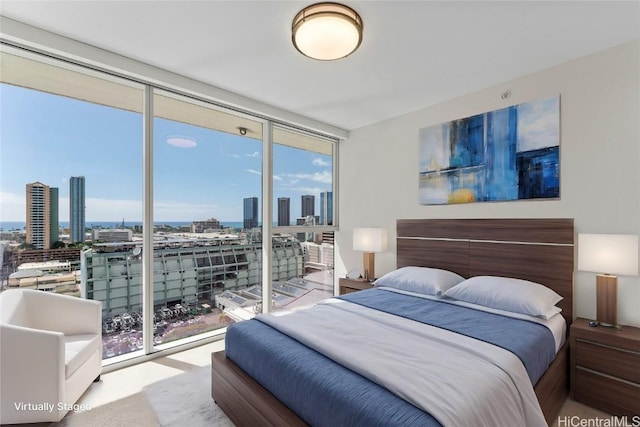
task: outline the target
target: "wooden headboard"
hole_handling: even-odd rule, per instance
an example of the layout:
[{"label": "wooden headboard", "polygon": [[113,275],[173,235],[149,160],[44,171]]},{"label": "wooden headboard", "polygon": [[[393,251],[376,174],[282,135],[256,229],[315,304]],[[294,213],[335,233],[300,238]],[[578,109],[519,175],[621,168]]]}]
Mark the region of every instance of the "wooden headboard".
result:
[{"label": "wooden headboard", "polygon": [[418,266],[447,269],[466,277],[489,275],[519,278],[540,283],[552,289],[564,298],[558,305],[569,326],[573,318],[574,227],[574,219],[402,219],[397,221],[397,267]]}]

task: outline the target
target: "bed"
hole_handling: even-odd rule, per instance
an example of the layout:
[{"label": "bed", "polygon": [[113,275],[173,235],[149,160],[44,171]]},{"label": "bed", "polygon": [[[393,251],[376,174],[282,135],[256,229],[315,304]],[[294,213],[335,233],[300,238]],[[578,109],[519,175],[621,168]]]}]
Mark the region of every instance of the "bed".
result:
[{"label": "bed", "polygon": [[[395,372],[393,365],[385,365],[388,360],[425,350],[418,348],[398,351],[395,343],[376,352],[393,356],[370,361],[364,342],[360,352],[351,349],[341,354],[330,353],[333,360],[313,349],[317,342],[329,342],[339,338],[354,342],[359,328],[367,327],[355,323],[358,317],[378,316],[377,311],[392,304],[389,298],[401,306],[418,296],[381,288],[344,296],[340,301],[322,304],[314,321],[311,316],[307,327],[302,323],[308,315],[302,312],[273,317],[276,324],[265,324],[259,321],[244,322],[229,329],[227,340],[233,343],[244,341],[248,346],[239,350],[232,348],[212,355],[212,397],[236,425],[339,425],[437,425],[454,423],[445,412],[422,410],[421,398],[426,397],[438,408],[447,406],[449,396],[443,402],[437,392],[419,392],[430,387],[429,380],[416,381],[419,393],[411,393],[411,381],[403,385],[388,382],[398,377],[414,375],[408,366],[390,376],[374,374],[373,380],[367,376],[379,365],[384,372]],[[485,276],[504,276],[542,283],[564,298],[558,304],[566,321],[564,332],[572,320],[573,232],[573,219],[533,219],[422,220],[397,220],[397,267],[428,267],[452,271],[464,277]],[[535,384],[534,393],[529,392],[541,409],[547,423],[553,422],[568,392],[568,348],[564,340],[554,340],[555,348],[543,373],[519,372],[515,376],[529,376],[528,388]],[[385,324],[377,329],[393,328],[392,335],[406,326]],[[300,324],[299,330],[287,331],[294,339],[281,332],[291,324]],[[453,344],[464,347],[481,347],[485,338],[481,338],[478,344]],[[414,345],[424,344],[421,339],[399,339]],[[366,305],[379,298],[373,315]],[[331,330],[339,330],[337,338],[320,334]],[[390,341],[381,333],[376,347]],[[311,337],[298,336],[301,330],[312,330]],[[322,322],[324,326],[313,332],[312,326]],[[315,380],[308,374],[310,370],[319,373]],[[334,314],[347,310],[346,318]],[[368,332],[359,335],[369,337],[379,335]],[[520,405],[525,408],[532,403],[525,400]],[[432,379],[440,375],[440,371],[434,371]],[[483,324],[486,320],[475,320],[475,324]],[[474,394],[461,399],[473,399]],[[449,314],[434,317],[448,318]],[[523,394],[519,388],[514,394]],[[487,406],[486,398],[481,406]]]}]

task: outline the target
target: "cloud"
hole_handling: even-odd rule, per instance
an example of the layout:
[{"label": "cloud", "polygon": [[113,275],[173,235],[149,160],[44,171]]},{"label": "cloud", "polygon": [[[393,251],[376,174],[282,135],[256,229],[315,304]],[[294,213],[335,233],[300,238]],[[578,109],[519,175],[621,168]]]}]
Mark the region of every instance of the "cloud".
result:
[{"label": "cloud", "polygon": [[[256,175],[262,176],[262,175],[261,171],[259,171],[251,169],[245,169],[245,171]],[[273,178],[274,181],[282,181],[283,178],[279,177],[281,176],[274,175]]]},{"label": "cloud", "polygon": [[326,189],[317,187],[298,187],[290,189],[297,192],[299,192],[302,194],[311,194],[317,196],[315,197],[319,197],[320,193],[324,191],[326,191]]},{"label": "cloud", "polygon": [[332,173],[325,170],[325,171],[313,173],[313,174],[304,173],[288,174],[283,174],[283,176],[289,178],[292,183],[296,180],[295,182],[302,180],[307,180],[320,183],[327,184],[331,184],[333,179]]},{"label": "cloud", "polygon": [[261,154],[259,152],[255,151],[255,152],[248,154],[242,154],[244,155],[236,154],[228,154],[230,157],[238,159],[242,157],[256,158],[260,158],[261,156]]},{"label": "cloud", "polygon": [[317,157],[312,160],[312,164],[316,166],[325,167],[331,166],[329,165],[331,164],[327,161]]}]

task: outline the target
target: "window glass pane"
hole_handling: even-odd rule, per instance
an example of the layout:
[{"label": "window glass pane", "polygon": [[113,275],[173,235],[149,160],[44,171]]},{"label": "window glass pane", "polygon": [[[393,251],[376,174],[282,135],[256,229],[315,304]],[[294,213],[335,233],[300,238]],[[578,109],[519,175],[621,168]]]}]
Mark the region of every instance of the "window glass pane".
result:
[{"label": "window glass pane", "polygon": [[113,77],[29,54],[25,58],[2,51],[0,95],[2,113],[0,171],[0,202],[2,241],[7,241],[2,267],[2,283],[8,293],[17,288],[35,289],[97,300],[102,302],[103,359],[140,350],[142,342],[140,267],[134,254],[142,235],[142,87]]},{"label": "window glass pane", "polygon": [[259,214],[262,186],[262,123],[245,117],[221,111],[201,102],[157,90],[154,96],[154,258],[154,309],[157,320],[155,343],[162,344],[224,327],[230,323],[252,317],[260,297],[255,291],[261,287],[262,241]]},{"label": "window glass pane", "polygon": [[162,348],[186,337],[222,328],[230,323],[249,318],[261,311],[263,241],[269,241],[273,252],[273,309],[307,303],[333,294],[333,232],[333,181],[333,142],[281,128],[273,129],[273,194],[263,195],[274,199],[273,224],[308,228],[264,237],[261,229],[263,121],[185,97],[156,89],[153,99],[153,230],[143,230],[154,234],[153,267],[154,314],[153,325],[142,325],[143,88],[140,84],[38,55],[2,47],[0,65],[1,138],[0,173],[0,225],[2,289],[25,287],[99,300],[102,305],[103,359],[119,360],[118,356],[142,353],[142,328],[154,333],[154,342]]},{"label": "window glass pane", "polygon": [[325,227],[333,225],[333,143],[319,138],[279,128],[274,131],[273,162],[273,174],[274,222],[279,226],[302,226],[309,229],[291,231],[277,229],[273,236],[274,242],[272,278],[273,280],[274,310],[310,303],[333,295],[333,271],[334,261],[333,232]]}]

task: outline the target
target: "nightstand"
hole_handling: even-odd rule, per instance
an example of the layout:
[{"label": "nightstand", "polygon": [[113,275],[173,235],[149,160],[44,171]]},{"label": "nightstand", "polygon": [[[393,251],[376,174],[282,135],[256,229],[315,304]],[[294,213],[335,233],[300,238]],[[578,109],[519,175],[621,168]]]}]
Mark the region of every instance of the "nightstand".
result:
[{"label": "nightstand", "polygon": [[571,389],[573,399],[587,404],[615,415],[640,415],[640,328],[625,326],[621,331],[600,326],[590,327],[587,319],[577,318],[570,327]]},{"label": "nightstand", "polygon": [[341,295],[362,290],[369,289],[373,287],[372,281],[371,283],[363,279],[359,279],[339,278],[339,294]]}]

